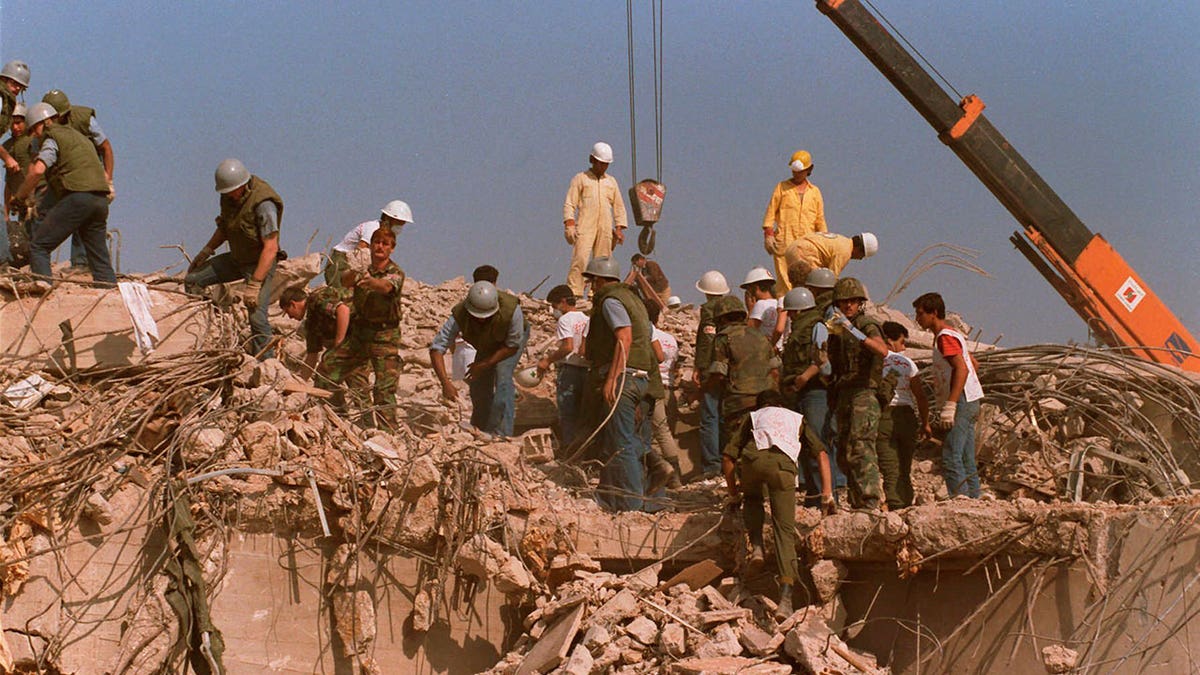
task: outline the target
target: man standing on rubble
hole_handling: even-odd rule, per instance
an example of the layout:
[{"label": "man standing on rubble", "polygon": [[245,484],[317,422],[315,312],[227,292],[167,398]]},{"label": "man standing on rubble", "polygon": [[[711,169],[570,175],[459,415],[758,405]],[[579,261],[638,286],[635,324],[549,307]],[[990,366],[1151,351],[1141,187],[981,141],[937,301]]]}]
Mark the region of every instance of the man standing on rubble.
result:
[{"label": "man standing on rubble", "polygon": [[725,446],[733,429],[754,407],[757,395],[765,390],[778,388],[780,360],[776,355],[774,347],[762,333],[744,323],[747,312],[743,302],[733,297],[725,296],[713,310],[719,331],[713,345],[709,373],[722,393],[721,446]]},{"label": "man standing on rubble", "polygon": [[596,142],[589,156],[590,169],[575,175],[569,184],[563,208],[564,238],[574,247],[566,282],[577,297],[584,297],[584,285],[583,272],[590,259],[610,256],[614,245],[623,243],[626,224],[625,205],[616,179],[606,173],[613,158],[612,148],[605,142]]},{"label": "man standing on rubble", "polygon": [[589,386],[600,390],[599,404],[603,409],[591,411],[596,422],[605,421],[601,429],[603,464],[596,499],[603,507],[616,511],[656,510],[645,498],[648,494],[643,463],[648,450],[642,425],[649,424],[652,400],[660,397],[662,388],[656,359],[651,343],[652,327],[642,302],[629,286],[622,283],[617,262],[608,256],[591,259],[584,273],[595,292],[591,322],[587,336],[585,352],[592,364],[589,376]]},{"label": "man standing on rubble", "polygon": [[827,232],[807,234],[793,241],[786,250],[785,255],[788,265],[800,260],[806,261],[815,268],[826,268],[839,276],[846,264],[852,259],[862,259],[871,257],[878,252],[878,239],[873,233],[863,233],[849,237]]},{"label": "man standing on rubble", "polygon": [[362,372],[369,363],[375,375],[373,395],[375,413],[392,429],[396,426],[396,394],[400,364],[401,331],[400,324],[402,313],[401,305],[405,274],[390,258],[396,243],[396,232],[380,227],[373,234],[371,240],[371,262],[364,275],[352,271],[344,273],[343,279],[352,291],[352,320],[348,338],[327,354],[319,371],[322,378],[336,385],[352,381],[351,392],[365,408],[365,376]]},{"label": "man standing on rubble", "polygon": [[457,401],[458,391],[446,373],[444,356],[459,334],[478,351],[469,367],[466,376],[472,404],[471,424],[486,433],[507,437],[513,434],[515,410],[515,393],[513,373],[528,340],[530,331],[522,313],[518,298],[510,293],[499,291],[491,281],[478,281],[471,286],[465,299],[454,306],[449,317],[436,334],[429,351],[431,365],[442,387],[443,398],[451,402]]},{"label": "man standing on rubble", "polygon": [[[265,180],[250,173],[240,160],[231,158],[221,161],[215,172],[215,190],[220,196],[220,209],[214,233],[190,264],[184,282],[186,292],[197,294],[205,287],[237,280],[245,280],[237,293],[250,314],[251,336],[249,344],[251,354],[260,359],[272,358],[271,337],[272,331],[268,318],[269,292],[279,252],[279,234],[283,210],[283,200]],[[229,252],[214,256],[215,249],[228,242]]]},{"label": "man standing on rubble", "polygon": [[54,118],[57,113],[49,103],[37,103],[28,110],[26,119],[29,134],[41,141],[40,149],[15,197],[17,204],[28,204],[44,175],[58,198],[53,207],[44,215],[30,243],[30,267],[33,274],[47,278],[51,277],[50,253],[75,232],[81,233],[93,281],[115,285],[116,277],[112,267],[107,246],[108,187],[103,168],[90,142],[83,135],[71,128],[57,125]]},{"label": "man standing on rubble", "polygon": [[[18,169],[6,171],[4,198],[5,219],[14,210],[19,211],[17,218],[28,227],[25,209],[12,209],[9,205],[15,205],[14,197],[23,182],[27,169],[33,159],[33,138],[25,133],[26,125],[26,106],[17,102],[11,117],[11,135],[2,144],[3,150],[17,161]],[[7,226],[0,227],[0,271],[6,271],[13,260]]]},{"label": "man standing on rubble", "polygon": [[810,233],[827,231],[823,200],[820,190],[808,180],[813,170],[813,163],[810,153],[804,150],[798,150],[790,157],[789,166],[793,177],[776,184],[763,219],[764,248],[774,259],[779,294],[783,294],[792,287],[787,275],[788,261],[784,254],[792,242]]},{"label": "man standing on rubble", "polygon": [[560,446],[565,448],[574,442],[580,429],[581,405],[588,371],[590,364],[582,352],[590,321],[587,315],[576,309],[576,298],[569,286],[564,284],[553,287],[548,294],[547,301],[551,304],[556,320],[557,347],[554,351],[542,357],[536,365],[540,374],[548,371],[551,365],[557,364],[556,400],[560,429]]},{"label": "man standing on rubble", "polygon": [[412,222],[412,213],[408,204],[400,200],[393,200],[384,205],[378,219],[365,221],[348,232],[338,244],[334,245],[328,256],[329,260],[324,271],[325,282],[330,286],[341,286],[341,274],[350,267],[349,256],[362,249],[369,249],[372,236],[376,230],[382,227],[390,229],[398,234],[404,225]]},{"label": "man standing on rubble", "polygon": [[839,443],[837,459],[847,479],[850,507],[872,510],[887,510],[875,446],[882,402],[891,400],[896,380],[895,373],[885,378],[882,372],[882,363],[888,352],[879,324],[862,311],[868,297],[865,287],[858,279],[848,277],[839,280],[834,291],[834,302],[837,309],[829,321],[828,353],[834,379],[833,398]]},{"label": "man standing on rubble", "polygon": [[968,349],[966,337],[947,323],[944,299],[937,293],[931,292],[922,295],[913,302],[917,324],[935,334],[933,361],[935,401],[940,405],[936,425],[947,431],[943,444],[942,460],[944,476],[950,496],[965,495],[975,499],[982,495],[975,457],[975,426],[983,396],[982,386],[977,374],[978,363]]},{"label": "man standing on rubble", "polygon": [[822,314],[809,290],[803,287],[790,289],[783,299],[783,309],[791,318],[792,329],[782,351],[781,391],[792,401],[792,408],[802,414],[809,429],[822,440],[825,450],[819,453],[809,453],[800,457],[799,462],[806,488],[805,507],[823,506],[828,510],[833,502],[833,490],[831,462],[832,449],[827,444],[828,392],[826,382],[831,372],[825,353],[826,329],[821,320]]},{"label": "man standing on rubble", "polygon": [[701,462],[700,471],[702,478],[712,478],[719,475],[721,466],[720,421],[721,397],[715,381],[708,373],[712,357],[712,346],[718,331],[714,311],[719,302],[730,290],[723,274],[715,269],[704,273],[694,286],[705,295],[706,301],[701,305],[694,347],[693,382],[698,388],[700,405],[700,430]]}]

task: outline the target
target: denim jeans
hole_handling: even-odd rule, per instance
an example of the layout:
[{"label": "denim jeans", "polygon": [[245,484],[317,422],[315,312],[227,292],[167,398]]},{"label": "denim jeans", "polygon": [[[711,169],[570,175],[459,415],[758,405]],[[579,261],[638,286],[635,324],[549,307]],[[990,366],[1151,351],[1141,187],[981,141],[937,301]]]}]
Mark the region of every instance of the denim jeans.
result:
[{"label": "denim jeans", "polygon": [[[837,470],[835,464],[835,455],[832,443],[831,425],[828,424],[828,398],[826,389],[811,389],[800,394],[798,401],[799,412],[803,415],[804,421],[827,446],[832,479],[833,472]],[[806,490],[804,507],[819,507],[821,503],[821,489],[819,468],[816,458],[805,451],[800,457],[800,467]],[[837,475],[841,476],[840,470]]]},{"label": "denim jeans", "polygon": [[717,392],[702,391],[700,418],[701,472],[705,474],[716,474],[720,472],[722,449],[720,443],[721,395]]},{"label": "denim jeans", "polygon": [[51,276],[50,254],[72,234],[80,235],[86,254],[86,260],[95,282],[116,284],[116,279],[109,255],[106,238],[106,226],[109,204],[105,195],[86,192],[71,192],[58,199],[37,225],[30,246],[30,268],[33,273],[47,277]]},{"label": "denim jeans", "polygon": [[557,392],[556,399],[560,428],[560,447],[568,447],[576,438],[580,424],[580,407],[588,371],[586,367],[565,364],[559,363],[557,374]]},{"label": "denim jeans", "polygon": [[980,497],[981,491],[975,456],[975,425],[980,409],[981,401],[968,402],[960,398],[958,402],[953,425],[943,441],[942,464],[944,476],[950,496],[965,495],[974,498]]},{"label": "denim jeans", "polygon": [[[184,282],[187,292],[195,292],[202,288],[217,284],[250,279],[258,263],[238,264],[229,253],[223,253],[212,257],[198,269],[186,275]],[[250,315],[251,336],[248,351],[262,360],[274,357],[273,350],[266,349],[270,343],[272,331],[268,318],[268,308],[270,296],[270,290],[276,263],[273,262],[260,290],[257,307]]]},{"label": "denim jeans", "polygon": [[82,267],[87,265],[86,248],[79,234],[76,233],[71,236],[70,245],[70,264],[74,267]]},{"label": "denim jeans", "polygon": [[641,423],[645,421],[649,411],[647,392],[649,384],[647,379],[626,374],[615,411],[601,432],[603,443],[603,459],[596,499],[601,506],[614,511],[643,511],[645,486],[643,460],[647,448]]},{"label": "denim jeans", "polygon": [[[12,263],[12,258],[10,248],[10,242],[8,233],[7,220],[0,229],[0,265],[8,265]],[[7,219],[7,214],[4,215]]]},{"label": "denim jeans", "polygon": [[496,364],[496,366],[480,373],[472,378],[468,385],[472,403],[471,425],[490,434],[502,436],[512,436],[515,416],[515,387],[513,381],[513,373],[526,346],[529,336],[529,325],[527,322],[517,352]]}]

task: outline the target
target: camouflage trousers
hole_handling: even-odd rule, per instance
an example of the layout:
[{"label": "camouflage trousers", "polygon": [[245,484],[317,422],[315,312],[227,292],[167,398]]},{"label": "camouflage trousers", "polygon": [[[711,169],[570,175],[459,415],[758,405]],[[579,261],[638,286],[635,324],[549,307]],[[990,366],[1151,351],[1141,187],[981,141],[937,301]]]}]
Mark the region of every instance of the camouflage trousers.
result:
[{"label": "camouflage trousers", "polygon": [[[353,325],[345,340],[337,347],[328,351],[318,369],[317,385],[333,388],[345,385],[353,404],[362,409],[372,406],[367,394],[367,366],[373,371],[375,376],[373,393],[375,415],[394,428],[396,421],[396,393],[400,363],[400,328],[377,330]],[[345,404],[345,394],[339,390],[335,403]]]},{"label": "camouflage trousers", "polygon": [[878,509],[883,501],[883,484],[878,462],[876,443],[881,411],[879,402],[874,391],[867,389],[845,389],[838,391],[835,411],[838,435],[837,463],[847,478],[848,495],[851,508]]}]

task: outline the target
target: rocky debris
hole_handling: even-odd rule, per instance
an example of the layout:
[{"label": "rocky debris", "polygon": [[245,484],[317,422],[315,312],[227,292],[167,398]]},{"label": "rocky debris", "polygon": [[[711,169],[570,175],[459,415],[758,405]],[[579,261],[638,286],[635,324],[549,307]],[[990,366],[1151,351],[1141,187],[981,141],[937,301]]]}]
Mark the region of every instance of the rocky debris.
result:
[{"label": "rocky debris", "polygon": [[1074,671],[1078,663],[1078,652],[1061,644],[1053,644],[1042,648],[1041,652],[1044,665],[1047,673],[1056,674],[1068,673]]}]

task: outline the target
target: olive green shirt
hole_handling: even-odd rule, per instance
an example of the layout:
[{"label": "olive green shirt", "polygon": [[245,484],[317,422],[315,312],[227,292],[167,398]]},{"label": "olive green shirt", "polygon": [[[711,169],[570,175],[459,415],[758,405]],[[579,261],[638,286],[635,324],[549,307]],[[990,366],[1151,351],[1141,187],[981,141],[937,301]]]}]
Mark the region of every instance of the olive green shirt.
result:
[{"label": "olive green shirt", "polygon": [[758,394],[765,390],[776,388],[776,382],[770,373],[780,367],[780,362],[770,341],[761,332],[742,323],[723,326],[713,342],[712,360],[707,373],[725,376],[725,387],[722,399],[722,413],[727,416],[753,407]]}]

